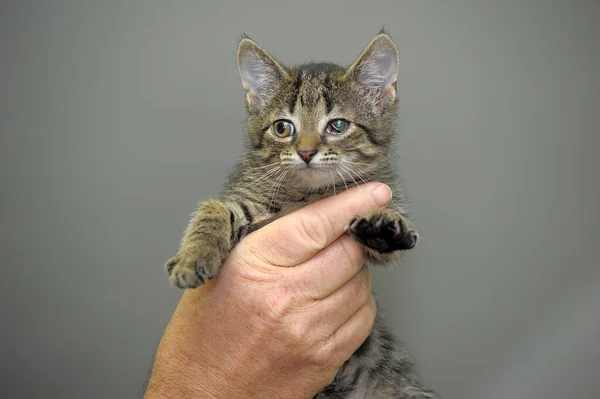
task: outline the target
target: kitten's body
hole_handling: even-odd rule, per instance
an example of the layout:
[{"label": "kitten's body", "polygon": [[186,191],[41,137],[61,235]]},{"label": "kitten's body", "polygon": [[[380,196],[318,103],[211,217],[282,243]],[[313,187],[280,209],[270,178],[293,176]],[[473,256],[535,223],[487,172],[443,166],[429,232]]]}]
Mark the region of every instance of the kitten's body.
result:
[{"label": "kitten's body", "polygon": [[[247,234],[283,215],[346,189],[351,185],[358,185],[371,181],[383,182],[391,188],[394,194],[392,202],[386,209],[359,216],[351,221],[349,231],[365,248],[368,265],[389,264],[399,261],[402,253],[416,244],[418,234],[410,228],[399,183],[391,163],[395,129],[397,56],[396,48],[387,35],[381,33],[371,43],[356,62],[347,69],[331,64],[310,64],[289,68],[284,67],[247,37],[240,44],[238,59],[242,81],[247,92],[248,127],[249,139],[245,159],[233,174],[220,199],[207,201],[196,212],[185,233],[178,254],[166,263],[173,284],[181,288],[194,288],[215,276],[222,262],[233,246]],[[330,398],[349,399],[434,398],[436,394],[419,384],[411,358],[388,332],[378,316],[371,336],[342,368],[333,383],[317,395],[319,399]],[[336,128],[344,126],[344,131],[340,133]]]}]

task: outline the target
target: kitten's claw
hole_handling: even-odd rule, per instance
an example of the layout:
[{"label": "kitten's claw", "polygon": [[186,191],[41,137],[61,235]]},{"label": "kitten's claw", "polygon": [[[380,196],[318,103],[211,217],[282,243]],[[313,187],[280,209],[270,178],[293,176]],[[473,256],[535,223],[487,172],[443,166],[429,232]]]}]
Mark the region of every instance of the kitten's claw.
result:
[{"label": "kitten's claw", "polygon": [[166,270],[169,275],[169,279],[172,285],[182,289],[191,288],[195,288],[201,285],[204,281],[200,280],[196,274],[194,263],[190,263],[187,259],[181,256],[176,256],[167,261],[165,266]]},{"label": "kitten's claw", "polygon": [[368,247],[373,249],[381,253],[387,253],[402,250],[406,250],[414,248],[418,240],[418,235],[416,231],[408,228],[406,223],[401,216],[392,214],[388,212],[377,212],[369,216],[354,218],[349,225],[349,230],[356,239]]},{"label": "kitten's claw", "polygon": [[178,255],[166,262],[165,267],[166,270],[169,275],[169,279],[172,285],[182,289],[196,288],[204,284],[205,282],[214,278],[217,272],[211,272],[209,268],[203,266],[200,260],[192,259],[189,257]]},{"label": "kitten's claw", "polygon": [[174,258],[169,259],[166,264],[165,267],[168,274],[171,275],[173,269],[177,264],[179,261],[177,257],[172,257]]},{"label": "kitten's claw", "polygon": [[196,264],[196,275],[201,282],[200,284],[202,284],[207,281],[212,279],[216,276],[215,275],[214,273],[210,273],[206,268],[201,265],[199,261]]}]

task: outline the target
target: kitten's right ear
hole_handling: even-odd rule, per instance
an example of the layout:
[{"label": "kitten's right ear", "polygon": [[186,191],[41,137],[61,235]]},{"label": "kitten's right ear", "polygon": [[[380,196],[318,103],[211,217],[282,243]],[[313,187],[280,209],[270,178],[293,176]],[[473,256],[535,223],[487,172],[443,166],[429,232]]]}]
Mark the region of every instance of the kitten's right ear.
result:
[{"label": "kitten's right ear", "polygon": [[247,101],[250,106],[259,106],[264,104],[271,97],[281,80],[288,77],[288,75],[284,67],[256,43],[245,36],[239,43],[237,57],[239,73],[244,87],[247,93]]}]

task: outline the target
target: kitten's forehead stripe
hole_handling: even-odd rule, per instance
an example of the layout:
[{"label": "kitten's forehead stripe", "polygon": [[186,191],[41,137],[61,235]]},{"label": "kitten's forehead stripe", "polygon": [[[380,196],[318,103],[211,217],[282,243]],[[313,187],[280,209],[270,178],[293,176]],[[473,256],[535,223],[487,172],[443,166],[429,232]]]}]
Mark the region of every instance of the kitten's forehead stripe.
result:
[{"label": "kitten's forehead stripe", "polygon": [[290,113],[293,114],[295,109],[298,97],[302,84],[302,70],[298,69],[295,80],[292,93],[290,100],[289,107]]},{"label": "kitten's forehead stripe", "polygon": [[331,78],[328,74],[323,81],[325,89],[322,94],[325,102],[326,108],[326,114],[330,114],[333,108],[333,103],[332,99],[330,95],[330,91],[332,90],[332,85]]},{"label": "kitten's forehead stripe", "polygon": [[333,89],[332,79],[332,75],[340,73],[344,71],[343,67],[329,63],[314,63],[297,66],[292,92],[290,96],[289,107],[290,113],[294,113],[298,104],[303,107],[310,108],[314,108],[322,101],[324,101],[326,113],[330,113],[334,107],[333,98],[329,92]]},{"label": "kitten's forehead stripe", "polygon": [[302,74],[302,83],[300,86],[299,100],[302,107],[311,109],[315,108],[319,101],[322,88],[322,85],[319,81],[313,74],[303,71]]}]

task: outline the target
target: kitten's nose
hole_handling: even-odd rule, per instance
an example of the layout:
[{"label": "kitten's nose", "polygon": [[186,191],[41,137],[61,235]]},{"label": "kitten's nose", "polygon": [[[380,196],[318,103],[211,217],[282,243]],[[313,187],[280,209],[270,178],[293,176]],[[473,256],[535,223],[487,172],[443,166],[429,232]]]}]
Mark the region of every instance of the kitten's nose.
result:
[{"label": "kitten's nose", "polygon": [[313,150],[298,150],[297,152],[300,157],[308,164],[312,158],[317,152],[317,150],[315,149]]}]

